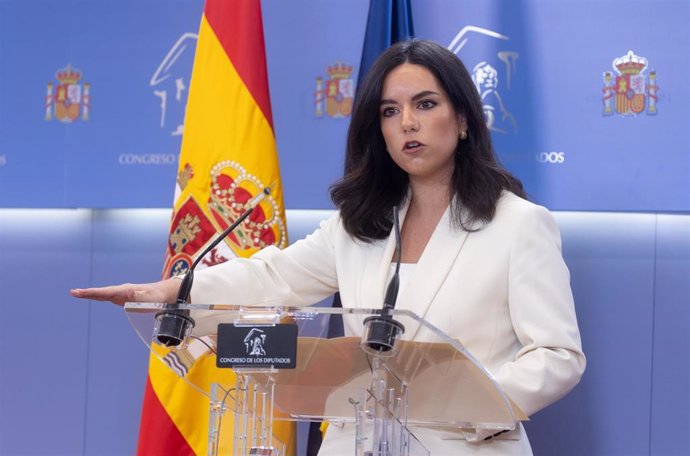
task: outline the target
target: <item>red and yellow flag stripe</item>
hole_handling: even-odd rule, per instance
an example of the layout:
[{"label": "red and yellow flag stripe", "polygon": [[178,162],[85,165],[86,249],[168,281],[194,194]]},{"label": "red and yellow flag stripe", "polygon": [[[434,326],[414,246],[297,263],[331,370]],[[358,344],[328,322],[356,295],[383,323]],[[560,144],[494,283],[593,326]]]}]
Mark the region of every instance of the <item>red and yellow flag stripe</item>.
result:
[{"label": "red and yellow flag stripe", "polygon": [[[228,240],[227,247],[239,256],[248,256],[268,244],[286,245],[282,189],[270,105],[260,0],[207,0],[201,22],[187,107],[178,178],[178,185],[164,272],[165,276],[183,272],[190,262],[212,239],[214,234],[223,230],[241,213],[242,204],[265,186],[272,186],[271,197],[266,199]],[[138,449],[138,456],[182,456],[207,454],[209,399],[184,382],[152,355],[143,407]],[[214,381],[231,382],[231,371],[217,369],[213,357],[198,359],[186,376],[204,389]],[[294,425],[277,421],[274,430],[288,446],[288,455],[294,454]],[[210,263],[225,259],[229,256],[222,252],[211,256]]]}]

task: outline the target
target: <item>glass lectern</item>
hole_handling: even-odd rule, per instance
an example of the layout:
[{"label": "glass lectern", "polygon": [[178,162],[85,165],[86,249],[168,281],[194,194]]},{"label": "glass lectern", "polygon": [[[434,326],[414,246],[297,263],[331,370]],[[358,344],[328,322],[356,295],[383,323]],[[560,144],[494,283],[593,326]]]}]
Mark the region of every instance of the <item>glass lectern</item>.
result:
[{"label": "glass lectern", "polygon": [[[406,456],[429,455],[428,451],[410,429],[416,427],[442,428],[450,432],[475,429],[510,430],[527,417],[510,400],[491,376],[458,342],[412,312],[399,310],[383,314],[381,309],[339,309],[312,307],[241,307],[226,305],[175,305],[175,311],[189,316],[195,323],[178,347],[165,347],[157,338],[161,312],[170,309],[169,305],[157,303],[126,303],[125,310],[135,330],[156,356],[178,375],[209,398],[209,456],[285,455],[285,446],[272,435],[274,420],[326,421],[351,428],[355,456]],[[371,346],[363,337],[365,321],[372,318],[394,320],[403,330],[391,347]],[[233,367],[222,371],[228,373],[210,384],[202,384],[194,373],[194,366],[208,362]],[[276,339],[268,329],[287,325],[296,335],[296,355],[272,354],[293,342]],[[347,336],[330,339],[323,338],[331,318],[342,318]],[[224,333],[228,327],[240,335],[231,340]],[[234,354],[221,354],[230,349]]]}]

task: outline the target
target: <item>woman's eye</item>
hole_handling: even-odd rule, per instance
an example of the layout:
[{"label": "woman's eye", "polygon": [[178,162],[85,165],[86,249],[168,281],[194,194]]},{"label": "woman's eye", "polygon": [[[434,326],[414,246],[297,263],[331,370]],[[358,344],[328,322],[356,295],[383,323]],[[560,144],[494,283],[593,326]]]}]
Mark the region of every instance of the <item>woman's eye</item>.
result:
[{"label": "woman's eye", "polygon": [[389,117],[393,116],[396,112],[396,111],[394,108],[390,107],[383,109],[382,114],[383,117]]},{"label": "woman's eye", "polygon": [[429,100],[424,100],[419,103],[419,108],[424,109],[430,109],[437,105],[436,104],[434,101]]}]

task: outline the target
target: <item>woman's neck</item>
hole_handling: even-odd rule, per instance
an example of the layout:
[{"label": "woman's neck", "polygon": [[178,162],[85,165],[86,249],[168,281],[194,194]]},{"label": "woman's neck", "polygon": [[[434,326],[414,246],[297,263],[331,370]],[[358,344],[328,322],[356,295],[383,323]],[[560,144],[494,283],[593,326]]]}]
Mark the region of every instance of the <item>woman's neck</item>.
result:
[{"label": "woman's neck", "polygon": [[[411,185],[411,198],[401,231],[402,254],[400,259],[404,263],[417,263],[426,247],[437,225],[448,207],[450,200],[450,190],[447,186],[437,185]],[[394,255],[392,261],[396,261],[398,257]]]},{"label": "woman's neck", "polygon": [[451,199],[451,190],[449,185],[436,182],[410,182],[411,200],[409,209],[415,213],[425,216],[442,213],[447,209]]}]

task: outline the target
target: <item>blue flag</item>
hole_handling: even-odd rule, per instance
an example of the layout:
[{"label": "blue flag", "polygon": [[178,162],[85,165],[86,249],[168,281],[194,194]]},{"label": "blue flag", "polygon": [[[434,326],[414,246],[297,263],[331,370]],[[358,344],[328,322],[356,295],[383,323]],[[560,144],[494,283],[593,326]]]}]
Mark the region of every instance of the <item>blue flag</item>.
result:
[{"label": "blue flag", "polygon": [[358,77],[358,83],[362,79],[378,56],[388,47],[398,41],[414,37],[414,33],[410,0],[370,0],[369,12]]}]

